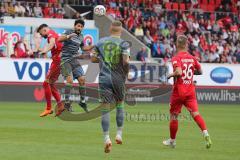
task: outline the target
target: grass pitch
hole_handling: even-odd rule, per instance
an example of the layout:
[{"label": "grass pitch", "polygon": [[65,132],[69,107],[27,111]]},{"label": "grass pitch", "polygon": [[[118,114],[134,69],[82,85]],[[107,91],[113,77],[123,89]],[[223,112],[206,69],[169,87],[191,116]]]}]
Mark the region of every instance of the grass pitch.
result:
[{"label": "grass pitch", "polygon": [[[103,153],[103,139],[101,131],[100,118],[83,122],[67,122],[54,117],[53,115],[42,118],[39,117],[39,113],[43,110],[44,103],[12,103],[0,102],[0,159],[3,160],[100,160],[104,159],[115,160],[152,160],[157,159],[178,160],[208,160],[212,159],[217,160],[240,160],[240,122],[239,118],[240,114],[240,105],[199,105],[200,111],[206,122],[213,142],[213,147],[209,150],[205,149],[204,141],[199,129],[192,119],[190,119],[186,109],[183,109],[182,117],[179,123],[179,131],[177,137],[177,146],[175,149],[167,148],[162,145],[162,140],[169,137],[168,122],[168,104],[138,104],[134,107],[126,106],[126,112],[123,145],[117,145],[113,143],[113,148],[110,154]],[[111,135],[113,141],[116,129],[115,124],[115,110],[111,114]]]}]

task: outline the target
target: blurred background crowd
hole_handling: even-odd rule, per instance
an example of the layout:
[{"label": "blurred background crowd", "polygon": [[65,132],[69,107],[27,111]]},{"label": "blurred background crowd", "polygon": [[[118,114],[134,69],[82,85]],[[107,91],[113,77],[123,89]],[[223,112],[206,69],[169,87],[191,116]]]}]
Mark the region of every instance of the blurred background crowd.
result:
[{"label": "blurred background crowd", "polygon": [[[107,14],[115,19],[121,20],[127,30],[148,46],[140,49],[135,58],[140,61],[145,62],[149,57],[154,58],[161,58],[168,62],[176,51],[175,41],[178,34],[185,34],[189,40],[189,47],[190,53],[197,57],[201,62],[212,63],[231,63],[235,64],[240,63],[240,0],[156,0],[77,0],[78,5],[90,5],[103,4],[107,9]],[[7,16],[23,16],[32,17],[55,18],[81,18],[80,14],[78,13],[72,17],[65,16],[64,5],[75,2],[76,4],[76,0],[45,0],[34,2],[30,0],[23,1],[3,0],[0,9],[0,17]],[[14,50],[23,50],[21,54],[22,54],[28,50],[25,45],[20,43],[15,46]],[[27,53],[23,57],[28,57]],[[0,50],[0,57],[2,54]],[[22,57],[16,55],[15,57]]]}]

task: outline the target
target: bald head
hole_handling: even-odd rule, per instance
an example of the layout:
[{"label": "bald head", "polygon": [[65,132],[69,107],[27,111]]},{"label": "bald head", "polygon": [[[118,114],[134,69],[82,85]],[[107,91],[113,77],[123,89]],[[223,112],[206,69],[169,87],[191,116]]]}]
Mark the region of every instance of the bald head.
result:
[{"label": "bald head", "polygon": [[180,50],[187,50],[188,44],[188,38],[184,35],[179,35],[177,38],[177,49]]},{"label": "bald head", "polygon": [[113,21],[111,25],[110,30],[111,34],[116,35],[121,35],[122,29],[122,23],[119,21]]}]

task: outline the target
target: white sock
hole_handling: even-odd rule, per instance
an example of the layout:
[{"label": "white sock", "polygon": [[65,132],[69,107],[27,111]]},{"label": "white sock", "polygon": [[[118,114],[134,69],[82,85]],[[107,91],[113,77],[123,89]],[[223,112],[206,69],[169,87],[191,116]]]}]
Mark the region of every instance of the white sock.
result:
[{"label": "white sock", "polygon": [[175,139],[170,139],[170,142],[175,142]]},{"label": "white sock", "polygon": [[210,136],[209,135],[207,130],[203,130],[202,133],[204,137],[206,136]]},{"label": "white sock", "polygon": [[118,135],[122,137],[122,127],[118,127],[117,131],[117,135]]},{"label": "white sock", "polygon": [[81,100],[82,103],[86,103],[85,97],[83,100]]},{"label": "white sock", "polygon": [[109,132],[105,132],[103,133],[104,135],[104,143],[108,142],[106,141],[110,141],[110,139]]}]

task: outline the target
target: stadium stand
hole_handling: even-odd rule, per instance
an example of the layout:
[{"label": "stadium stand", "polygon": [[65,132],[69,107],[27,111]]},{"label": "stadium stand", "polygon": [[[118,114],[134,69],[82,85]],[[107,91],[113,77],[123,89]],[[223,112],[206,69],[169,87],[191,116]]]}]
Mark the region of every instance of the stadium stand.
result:
[{"label": "stadium stand", "polygon": [[[189,48],[194,55],[202,62],[221,63],[240,63],[240,34],[239,30],[240,10],[240,1],[211,0],[211,1],[206,0],[190,1],[186,0],[179,3],[176,1],[161,1],[157,0],[147,1],[139,1],[135,4],[133,0],[119,1],[113,1],[115,0],[106,2],[107,13],[114,18],[122,21],[127,29],[146,44],[147,46],[151,48],[152,57],[170,59],[176,50],[175,41],[177,34],[184,34],[188,36],[189,40]],[[141,32],[145,33],[140,35],[135,33],[141,33]]]},{"label": "stadium stand", "polygon": [[[192,54],[196,56],[201,62],[218,63],[240,63],[240,9],[240,0],[226,1],[228,0],[184,0],[180,1],[172,0],[116,0],[94,1],[87,0],[83,1],[77,1],[78,4],[83,5],[91,5],[102,4],[106,6],[108,15],[123,22],[125,28],[148,46],[151,50],[151,56],[154,58],[162,58],[168,61],[176,50],[175,42],[177,34],[185,34],[189,39],[189,48]],[[0,17],[4,15],[19,16],[28,16],[50,18],[66,18],[64,10],[61,6],[67,2],[63,1],[51,0],[43,0],[38,3],[32,3],[31,1],[27,1],[2,3],[0,13]],[[69,1],[66,3],[71,3],[73,1]]]}]

